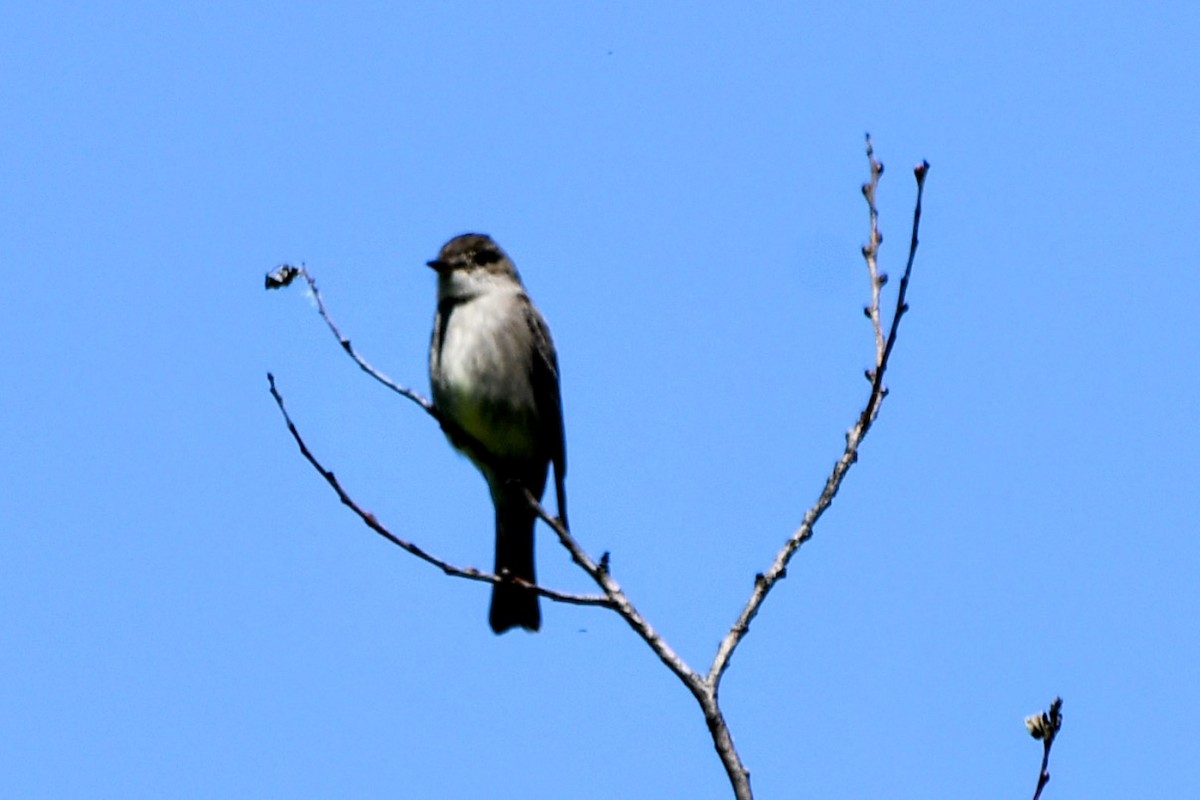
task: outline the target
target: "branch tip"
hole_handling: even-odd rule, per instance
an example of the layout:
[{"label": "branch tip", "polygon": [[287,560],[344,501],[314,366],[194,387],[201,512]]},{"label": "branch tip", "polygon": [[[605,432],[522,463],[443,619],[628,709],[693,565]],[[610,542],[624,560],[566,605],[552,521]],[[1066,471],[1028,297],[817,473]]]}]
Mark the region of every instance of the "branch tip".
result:
[{"label": "branch tip", "polygon": [[281,264],[273,271],[266,274],[265,279],[265,289],[269,290],[274,289],[283,288],[289,285],[298,276],[304,273],[304,268],[288,264]]},{"label": "branch tip", "polygon": [[1048,712],[1042,712],[1027,717],[1025,721],[1026,728],[1032,737],[1043,742],[1043,755],[1036,788],[1032,800],[1039,800],[1043,790],[1050,780],[1050,774],[1048,768],[1049,757],[1054,740],[1062,725],[1061,709],[1062,705],[1062,698],[1056,696],[1051,703]]}]

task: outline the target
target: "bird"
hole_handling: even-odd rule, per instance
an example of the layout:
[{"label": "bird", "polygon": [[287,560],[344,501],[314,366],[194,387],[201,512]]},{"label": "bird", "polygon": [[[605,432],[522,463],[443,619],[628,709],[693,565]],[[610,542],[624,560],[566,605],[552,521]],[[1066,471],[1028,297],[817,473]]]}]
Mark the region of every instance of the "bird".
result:
[{"label": "bird", "polygon": [[538,515],[524,495],[526,490],[541,501],[551,464],[554,469],[558,522],[567,527],[565,487],[566,454],[558,359],[548,325],[528,295],[511,258],[487,234],[469,233],[451,238],[427,264],[437,273],[437,306],[430,343],[429,370],[434,406],[450,444],[469,458],[485,478],[495,509],[495,574],[503,579],[493,585],[488,624],[497,635],[514,628],[539,631],[541,616],[537,592],[510,579],[536,584],[533,529]]}]

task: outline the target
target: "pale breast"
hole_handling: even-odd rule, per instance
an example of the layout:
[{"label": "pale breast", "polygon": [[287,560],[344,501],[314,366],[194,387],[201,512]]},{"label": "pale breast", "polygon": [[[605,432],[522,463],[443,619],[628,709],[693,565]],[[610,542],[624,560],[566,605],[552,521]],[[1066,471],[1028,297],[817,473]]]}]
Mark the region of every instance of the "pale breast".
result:
[{"label": "pale breast", "polygon": [[531,452],[536,438],[536,405],[531,379],[531,337],[519,296],[507,293],[490,293],[455,306],[449,315],[441,345],[439,370],[433,385],[435,404],[462,429],[497,455],[518,456]]}]

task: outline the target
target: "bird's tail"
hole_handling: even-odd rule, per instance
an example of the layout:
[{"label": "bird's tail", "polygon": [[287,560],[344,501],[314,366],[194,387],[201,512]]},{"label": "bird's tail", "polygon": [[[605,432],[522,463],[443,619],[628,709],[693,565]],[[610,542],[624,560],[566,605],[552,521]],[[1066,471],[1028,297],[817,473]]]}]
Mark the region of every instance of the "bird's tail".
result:
[{"label": "bird's tail", "polygon": [[[522,498],[496,502],[496,523],[495,574],[512,576],[536,584],[534,557],[534,529],[536,514]],[[537,592],[504,581],[493,586],[489,617],[490,626],[497,635],[515,627],[520,627],[532,631],[539,631],[541,620]]]}]

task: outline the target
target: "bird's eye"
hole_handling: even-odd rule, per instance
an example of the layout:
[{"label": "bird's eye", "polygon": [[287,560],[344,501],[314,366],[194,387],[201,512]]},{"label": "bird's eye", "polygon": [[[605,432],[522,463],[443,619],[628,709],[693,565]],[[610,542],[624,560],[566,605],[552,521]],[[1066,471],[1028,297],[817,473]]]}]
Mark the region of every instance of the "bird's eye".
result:
[{"label": "bird's eye", "polygon": [[477,265],[485,265],[499,261],[501,257],[500,253],[493,249],[484,249],[475,253],[474,260]]}]

